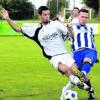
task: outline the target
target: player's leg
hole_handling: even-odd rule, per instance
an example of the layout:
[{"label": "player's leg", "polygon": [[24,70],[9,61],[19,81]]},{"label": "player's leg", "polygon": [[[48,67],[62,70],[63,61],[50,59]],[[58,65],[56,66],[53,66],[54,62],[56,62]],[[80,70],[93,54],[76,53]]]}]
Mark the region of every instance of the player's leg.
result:
[{"label": "player's leg", "polygon": [[84,75],[85,76],[90,72],[92,65],[92,59],[91,58],[85,57],[83,63],[81,71]]},{"label": "player's leg", "polygon": [[69,79],[71,82],[72,83],[76,85],[82,84],[81,83],[81,82],[78,77],[74,76],[72,72],[68,66],[64,64],[63,64],[60,62],[58,66],[58,68],[59,72],[60,72],[66,76],[70,78]]},{"label": "player's leg", "polygon": [[[83,88],[83,86],[81,82],[78,77],[75,77],[77,76],[79,75],[74,74],[72,70],[70,69],[74,66],[76,70],[74,71],[79,74],[80,74],[80,73],[76,66],[73,65],[75,65],[75,61],[69,53],[64,55],[63,54],[61,61],[63,62],[60,62],[58,66],[58,70],[66,75],[70,72],[71,75],[69,77],[71,82],[74,84]],[[75,76],[73,75],[77,75]],[[79,72],[76,72],[77,71]],[[81,75],[80,76],[81,78]],[[73,77],[72,78],[72,76],[73,76]]]},{"label": "player's leg", "polygon": [[81,82],[78,77],[74,76],[71,70],[70,69],[70,68],[73,64],[75,61],[69,53],[68,53],[66,54],[65,54],[57,56],[52,57],[51,61],[50,61],[57,70],[62,73],[68,77],[69,77],[70,80],[73,84],[78,85],[82,86],[82,87],[84,86],[80,85],[81,83]]},{"label": "player's leg", "polygon": [[94,94],[94,90],[91,84],[91,82],[88,76],[84,76],[88,79],[84,82],[90,87],[88,90],[88,99],[90,100],[95,99]]},{"label": "player's leg", "polygon": [[[81,82],[78,77],[77,77],[73,75],[71,70],[69,69],[70,68],[65,65],[61,63],[59,65],[59,70],[61,73],[67,75],[65,76],[69,76],[70,81],[69,82],[66,86],[63,87],[62,92],[60,98],[60,100],[63,100],[63,94],[64,94],[66,90],[74,88],[72,87],[75,86],[75,85],[79,87],[77,88],[85,89],[86,90],[90,88],[86,85],[86,84]],[[70,73],[69,74],[69,72],[70,72]]]},{"label": "player's leg", "polygon": [[73,64],[70,69],[71,69],[74,75],[78,77],[79,77],[79,79],[83,82],[87,81],[87,78],[84,76],[83,75],[81,71],[80,72],[78,65],[77,67],[76,63],[73,63]]},{"label": "player's leg", "polygon": [[[76,84],[81,81],[78,79],[79,78],[73,75],[71,70],[70,69],[66,64],[68,57],[67,59],[66,55],[62,54],[64,55],[60,55],[52,57],[50,61],[52,63],[56,70],[57,70],[61,73],[67,76],[67,78],[68,76],[70,80],[75,84]],[[73,58],[70,63],[69,61],[69,66],[74,62]]]},{"label": "player's leg", "polygon": [[[76,76],[78,76],[81,77],[81,74],[80,71],[77,69],[76,64],[74,62],[75,62],[74,60],[70,54],[66,54],[65,56],[62,57],[63,59],[62,59],[63,64],[62,63],[59,63],[59,66],[58,69],[61,72],[64,73],[66,76],[68,72],[67,71],[69,70],[69,67],[72,75],[73,74],[73,71],[71,70],[71,68],[75,67],[74,71],[75,70],[75,72],[74,75],[76,75],[76,76],[74,76],[74,77],[70,78],[70,81],[74,84],[77,85],[79,88],[84,89],[86,90],[90,88],[85,84],[80,81]],[[78,72],[78,74],[75,74],[76,73]],[[66,60],[66,59],[68,59]],[[66,69],[66,68],[68,68]],[[76,71],[78,71],[76,72]],[[67,72],[67,73],[66,73]]]},{"label": "player's leg", "polygon": [[[69,76],[69,80],[70,80],[68,84],[69,85],[64,86],[61,93],[60,100],[63,100],[63,94],[64,94],[66,90],[71,89],[73,88],[71,87],[75,84],[76,85],[81,83],[78,77],[77,77],[73,75],[72,76],[72,72],[69,67],[61,63],[59,63],[59,67],[58,68],[59,72],[60,72],[65,75],[68,76]],[[73,83],[73,84],[72,85],[72,83]]]},{"label": "player's leg", "polygon": [[[88,90],[88,99],[94,99],[95,98],[94,95],[94,90],[92,86],[91,87],[91,83],[88,77],[86,77],[88,76],[83,74],[85,73],[81,73],[82,77],[85,77],[83,78],[80,79],[85,82],[90,88]],[[71,86],[70,84],[69,88]],[[87,69],[86,68],[86,70],[87,70]],[[89,69],[88,68],[88,70],[89,70]],[[84,79],[85,78],[85,81]]]},{"label": "player's leg", "polygon": [[[94,95],[94,90],[92,86],[91,87],[91,83],[89,79],[85,82],[90,88],[88,91],[88,99],[90,99],[91,100],[95,98]],[[91,64],[87,62],[85,63],[84,64],[82,70],[83,75],[86,76],[87,76],[87,75],[89,72],[91,68]],[[89,60],[88,59],[88,61],[89,61]]]},{"label": "player's leg", "polygon": [[91,84],[90,78],[86,83],[90,88],[88,92],[88,99],[91,99],[89,100],[95,99],[94,94],[94,90]]},{"label": "player's leg", "polygon": [[[84,60],[83,63],[82,70],[81,70],[84,76],[87,76],[90,71],[92,66],[93,66],[96,61],[97,57],[97,53],[95,51],[91,50],[89,50],[89,52],[85,54]],[[87,82],[85,82],[89,87],[90,85],[90,90],[88,91],[89,97],[87,98],[92,99],[94,99],[94,91],[91,85],[91,83],[89,79]]]},{"label": "player's leg", "polygon": [[83,58],[84,54],[83,56],[83,51],[79,51],[74,53],[74,58],[75,62],[71,67],[71,69],[75,75],[79,77],[81,80],[82,82],[83,80],[83,82],[87,80],[87,78],[83,76],[82,72],[81,71],[82,65],[83,63],[82,62]]},{"label": "player's leg", "polygon": [[85,53],[84,51],[84,54],[83,63],[81,71],[83,72],[85,76],[89,74],[88,73],[90,72],[92,66],[93,66],[97,59],[97,52],[93,50],[89,49],[87,49]]}]

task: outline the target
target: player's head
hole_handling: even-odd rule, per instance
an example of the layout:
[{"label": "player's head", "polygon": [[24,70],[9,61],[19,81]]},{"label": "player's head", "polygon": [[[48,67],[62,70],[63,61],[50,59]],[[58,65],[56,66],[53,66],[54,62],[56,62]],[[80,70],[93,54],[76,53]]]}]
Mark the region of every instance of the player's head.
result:
[{"label": "player's head", "polygon": [[74,7],[72,11],[72,15],[75,17],[77,17],[79,13],[79,8],[78,7]]},{"label": "player's head", "polygon": [[80,9],[79,14],[79,18],[78,16],[79,22],[81,25],[85,25],[87,23],[89,15],[89,11],[86,9]]},{"label": "player's head", "polygon": [[43,24],[47,24],[49,22],[50,16],[50,11],[48,7],[46,6],[40,6],[38,10],[38,13],[40,17],[40,19]]}]

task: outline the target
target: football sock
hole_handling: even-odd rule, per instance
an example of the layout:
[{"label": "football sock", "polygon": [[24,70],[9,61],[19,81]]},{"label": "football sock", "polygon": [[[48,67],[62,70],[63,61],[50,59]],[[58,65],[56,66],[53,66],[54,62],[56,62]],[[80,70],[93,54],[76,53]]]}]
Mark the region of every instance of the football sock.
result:
[{"label": "football sock", "polygon": [[91,83],[89,79],[86,83],[91,89]]},{"label": "football sock", "polygon": [[80,83],[80,82],[79,78],[73,75],[70,75],[69,77],[71,82],[76,85],[79,83]]},{"label": "football sock", "polygon": [[91,64],[87,62],[85,62],[82,67],[82,70],[80,71],[85,72],[87,73],[83,73],[87,75],[89,72],[91,68]]}]

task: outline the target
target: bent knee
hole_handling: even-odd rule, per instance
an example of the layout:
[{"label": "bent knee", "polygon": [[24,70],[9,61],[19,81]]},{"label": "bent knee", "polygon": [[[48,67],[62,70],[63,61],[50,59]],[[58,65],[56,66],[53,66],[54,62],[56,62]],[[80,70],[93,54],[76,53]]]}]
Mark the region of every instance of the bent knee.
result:
[{"label": "bent knee", "polygon": [[89,58],[85,58],[83,62],[83,63],[88,62],[91,64],[92,62],[93,61]]}]

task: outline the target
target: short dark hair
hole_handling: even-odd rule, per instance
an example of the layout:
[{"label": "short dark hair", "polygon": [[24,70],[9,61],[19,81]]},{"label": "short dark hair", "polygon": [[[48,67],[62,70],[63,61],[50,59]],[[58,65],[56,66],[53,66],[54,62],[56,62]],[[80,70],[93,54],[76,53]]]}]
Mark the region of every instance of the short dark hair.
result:
[{"label": "short dark hair", "polygon": [[40,6],[38,9],[38,14],[41,15],[42,13],[42,11],[47,10],[48,10],[50,9],[46,6]]},{"label": "short dark hair", "polygon": [[76,9],[79,11],[79,8],[78,7],[74,7],[73,10]]},{"label": "short dark hair", "polygon": [[80,8],[79,13],[82,12],[88,13],[90,12],[86,9],[81,9]]}]

